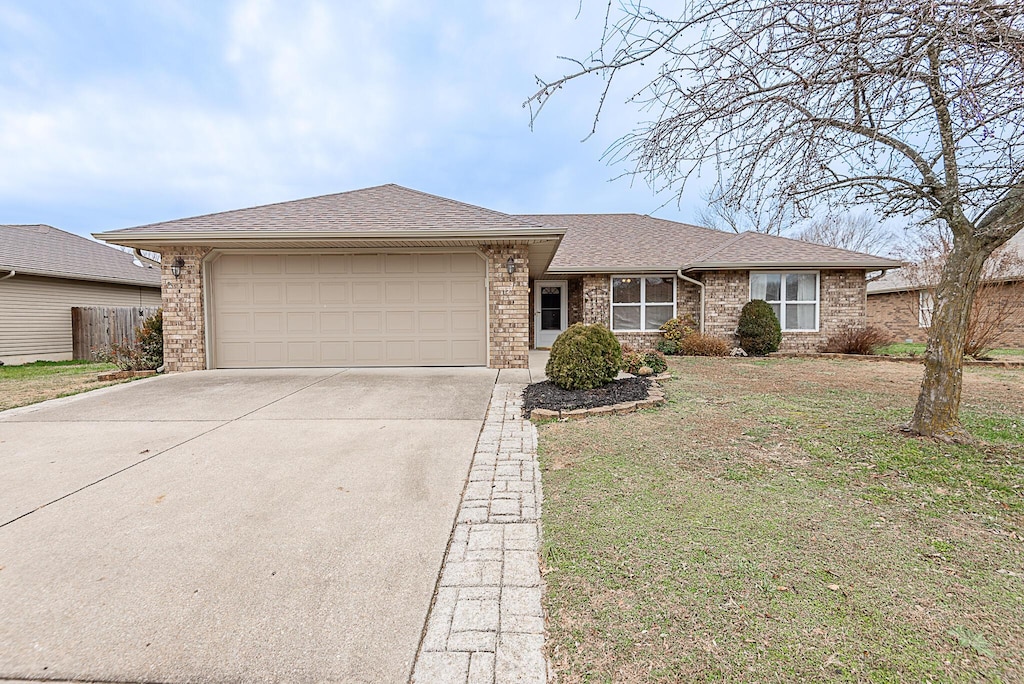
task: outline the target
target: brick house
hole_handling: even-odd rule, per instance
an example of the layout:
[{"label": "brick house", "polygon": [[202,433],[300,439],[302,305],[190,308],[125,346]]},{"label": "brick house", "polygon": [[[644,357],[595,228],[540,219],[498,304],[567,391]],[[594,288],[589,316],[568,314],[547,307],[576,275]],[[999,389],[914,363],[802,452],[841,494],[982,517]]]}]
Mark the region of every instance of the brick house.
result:
[{"label": "brick house", "polygon": [[[869,283],[867,289],[868,324],[886,331],[896,340],[923,343],[927,341],[933,307],[932,291],[911,280],[901,272],[893,271]],[[997,288],[993,295],[1004,299],[1007,304],[1008,323],[1007,330],[995,341],[999,346],[1009,348],[1024,348],[1024,269],[1014,264],[999,281],[991,283]],[[1002,249],[1016,255],[1020,264],[1024,264],[1024,232],[1020,232],[1008,241]]]},{"label": "brick house", "polygon": [[653,346],[661,323],[677,315],[691,314],[708,333],[732,339],[742,305],[753,297],[769,300],[783,324],[783,349],[810,349],[842,327],[866,325],[866,271],[899,267],[888,259],[755,233],[735,234],[632,214],[513,216],[392,185],[111,231],[95,235],[106,242],[161,252],[166,366],[171,371],[249,367],[484,365],[495,368],[526,368],[530,348],[549,346],[560,331],[577,321],[608,325],[625,344]]}]

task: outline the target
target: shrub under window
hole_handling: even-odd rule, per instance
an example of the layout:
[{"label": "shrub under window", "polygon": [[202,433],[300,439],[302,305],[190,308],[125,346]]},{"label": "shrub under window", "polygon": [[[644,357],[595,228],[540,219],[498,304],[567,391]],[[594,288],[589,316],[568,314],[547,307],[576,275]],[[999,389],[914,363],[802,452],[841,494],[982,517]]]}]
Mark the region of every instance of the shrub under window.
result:
[{"label": "shrub under window", "polygon": [[755,272],[750,274],[750,296],[752,300],[758,299],[766,301],[771,307],[779,321],[783,331],[812,331],[817,330],[819,298],[818,273],[814,272],[779,273],[761,273]]}]

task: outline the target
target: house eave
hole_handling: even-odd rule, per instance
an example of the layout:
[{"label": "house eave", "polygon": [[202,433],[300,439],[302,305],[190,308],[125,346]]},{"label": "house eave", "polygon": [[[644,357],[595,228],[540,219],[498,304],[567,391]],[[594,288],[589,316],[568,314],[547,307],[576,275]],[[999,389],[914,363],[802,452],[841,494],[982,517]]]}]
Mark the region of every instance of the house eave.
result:
[{"label": "house eave", "polygon": [[560,240],[566,229],[545,227],[525,231],[520,229],[473,231],[457,230],[435,231],[410,230],[406,231],[361,231],[357,232],[241,230],[125,232],[113,231],[94,233],[93,237],[104,242],[130,247],[143,247],[169,245],[198,245],[215,246],[225,243],[251,242],[260,243],[309,241],[314,242],[335,242],[342,246],[348,242],[372,240],[381,241],[411,241],[422,242],[452,240],[470,240],[484,244],[494,240],[523,242],[527,243]]}]

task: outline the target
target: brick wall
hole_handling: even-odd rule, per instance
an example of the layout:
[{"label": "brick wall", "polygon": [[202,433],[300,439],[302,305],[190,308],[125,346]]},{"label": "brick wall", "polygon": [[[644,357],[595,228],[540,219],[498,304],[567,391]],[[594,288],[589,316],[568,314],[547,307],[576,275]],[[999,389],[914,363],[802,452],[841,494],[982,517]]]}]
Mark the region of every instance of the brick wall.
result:
[{"label": "brick wall", "polygon": [[[819,330],[815,332],[784,332],[780,351],[814,351],[830,336],[847,327],[863,327],[867,324],[866,283],[863,270],[822,270],[820,274]],[[718,271],[703,274],[706,285],[706,319],[705,328],[707,333],[734,342],[740,311],[749,298],[749,271]]]},{"label": "brick wall", "polygon": [[[164,350],[164,361],[167,372],[180,372],[206,369],[205,331],[203,301],[202,261],[211,249],[207,247],[160,247],[161,262]],[[171,271],[171,265],[178,256],[185,261],[178,278]]]},{"label": "brick wall", "polygon": [[[493,368],[529,368],[530,328],[530,298],[528,264],[528,246],[517,244],[509,246],[484,247],[483,251],[488,260],[489,352],[489,366]],[[507,260],[511,257],[517,268],[511,276],[507,271]]]},{"label": "brick wall", "polygon": [[[873,294],[867,298],[867,316],[868,324],[882,329],[892,335],[895,341],[902,342],[908,339],[916,343],[925,343],[929,332],[928,328],[918,327],[918,312],[919,296],[917,291]],[[1024,281],[995,286],[985,295],[997,297],[1008,303],[1008,308],[1005,312],[1007,322],[1005,331],[1000,334],[995,342],[999,347],[1010,348],[1024,348]]]},{"label": "brick wall", "polygon": [[867,324],[877,327],[887,332],[897,342],[909,341],[922,344],[926,340],[929,329],[918,327],[918,293],[895,292],[870,295],[867,299]]},{"label": "brick wall", "polygon": [[[589,324],[599,323],[610,328],[610,276],[606,274],[583,276],[580,280],[581,302],[580,313],[582,322]],[[698,286],[676,279],[676,310],[677,316],[691,315],[696,322],[699,316],[699,304],[700,292]],[[615,332],[621,344],[642,350],[654,349],[662,334],[657,331]],[[572,318],[570,305],[570,323],[575,322]],[[573,291],[570,287],[570,298]]]}]

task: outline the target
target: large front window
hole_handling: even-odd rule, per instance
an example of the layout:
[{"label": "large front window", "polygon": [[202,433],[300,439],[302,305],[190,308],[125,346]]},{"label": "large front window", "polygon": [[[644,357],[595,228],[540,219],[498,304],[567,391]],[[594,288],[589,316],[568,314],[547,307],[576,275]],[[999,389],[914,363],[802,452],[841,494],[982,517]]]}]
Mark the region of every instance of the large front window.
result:
[{"label": "large front window", "polygon": [[660,329],[661,325],[675,316],[675,278],[671,276],[625,276],[611,278],[611,300],[612,330],[617,331],[655,331]]},{"label": "large front window", "polygon": [[750,273],[750,298],[763,300],[770,304],[780,322],[783,331],[814,331],[818,329],[819,290],[818,283],[818,272],[799,272],[795,273]]}]

